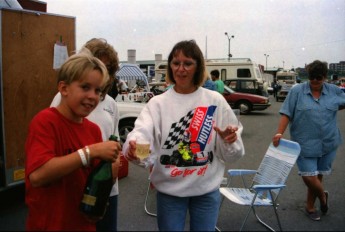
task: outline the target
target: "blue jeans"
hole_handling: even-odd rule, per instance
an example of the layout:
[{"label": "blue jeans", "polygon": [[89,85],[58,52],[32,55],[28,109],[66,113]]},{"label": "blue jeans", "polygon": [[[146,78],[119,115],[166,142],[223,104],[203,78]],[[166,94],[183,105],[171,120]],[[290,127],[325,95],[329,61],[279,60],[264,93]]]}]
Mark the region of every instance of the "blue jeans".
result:
[{"label": "blue jeans", "polygon": [[183,231],[185,226],[185,222],[188,209],[189,210],[190,218],[190,231],[215,231],[216,224],[217,222],[220,204],[221,199],[219,189],[214,191],[200,196],[184,197],[179,197],[171,196],[157,191],[157,215],[158,227],[160,231]]},{"label": "blue jeans", "polygon": [[109,204],[107,208],[106,212],[104,216],[101,220],[97,222],[96,226],[97,232],[106,231],[117,231],[117,211],[118,199],[118,195],[113,196],[109,197]]}]

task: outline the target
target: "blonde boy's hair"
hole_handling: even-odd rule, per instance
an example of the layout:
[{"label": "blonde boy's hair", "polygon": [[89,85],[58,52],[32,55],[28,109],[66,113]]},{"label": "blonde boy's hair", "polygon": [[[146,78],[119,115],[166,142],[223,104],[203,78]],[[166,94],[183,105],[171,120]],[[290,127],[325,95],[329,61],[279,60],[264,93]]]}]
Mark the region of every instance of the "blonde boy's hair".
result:
[{"label": "blonde boy's hair", "polygon": [[87,49],[83,50],[83,51],[68,58],[59,70],[58,75],[58,83],[61,81],[65,82],[68,85],[75,81],[79,81],[83,78],[84,74],[93,70],[99,70],[102,76],[102,81],[101,88],[103,89],[108,82],[109,78],[108,72],[106,67],[100,59],[94,57]]}]

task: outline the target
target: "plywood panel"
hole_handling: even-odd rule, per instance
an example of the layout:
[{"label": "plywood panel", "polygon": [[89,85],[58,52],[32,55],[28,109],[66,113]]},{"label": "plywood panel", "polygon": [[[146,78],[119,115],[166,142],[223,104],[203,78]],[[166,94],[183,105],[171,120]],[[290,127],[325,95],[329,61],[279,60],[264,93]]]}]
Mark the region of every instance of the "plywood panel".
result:
[{"label": "plywood panel", "polygon": [[75,51],[75,17],[69,17],[28,11],[24,11],[5,9],[1,9],[2,69],[2,86],[3,106],[4,140],[6,160],[6,169],[14,169],[24,166],[24,147],[29,123],[35,114],[41,110],[49,106],[53,98],[57,91],[56,76],[56,72],[53,68],[53,57],[54,45],[61,37],[67,46],[69,55]]}]

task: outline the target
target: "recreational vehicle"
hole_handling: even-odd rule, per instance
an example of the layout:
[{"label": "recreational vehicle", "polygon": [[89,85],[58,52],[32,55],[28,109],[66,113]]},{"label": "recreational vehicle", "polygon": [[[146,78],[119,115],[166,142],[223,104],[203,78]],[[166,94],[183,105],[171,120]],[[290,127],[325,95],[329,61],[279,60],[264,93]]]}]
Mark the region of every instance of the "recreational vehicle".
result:
[{"label": "recreational vehicle", "polygon": [[278,71],[276,75],[276,80],[279,87],[278,91],[276,95],[276,99],[277,103],[279,100],[285,100],[286,97],[289,91],[296,82],[297,74],[296,72],[289,70],[280,70],[282,71]]},{"label": "recreational vehicle", "polygon": [[[249,58],[232,58],[230,59],[206,59],[205,62],[207,74],[210,76],[210,71],[217,69],[220,73],[220,79],[224,81],[232,79],[252,79],[262,83],[263,81],[262,73],[258,65]],[[155,69],[156,76],[156,80],[163,80],[166,74],[167,64],[167,60],[158,64]]]},{"label": "recreational vehicle", "polygon": [[262,73],[258,65],[249,58],[234,58],[230,59],[219,59],[205,60],[206,64],[206,69],[209,74],[213,70],[218,70],[220,73],[220,79],[224,81],[232,79],[252,79],[262,83],[263,81]]}]

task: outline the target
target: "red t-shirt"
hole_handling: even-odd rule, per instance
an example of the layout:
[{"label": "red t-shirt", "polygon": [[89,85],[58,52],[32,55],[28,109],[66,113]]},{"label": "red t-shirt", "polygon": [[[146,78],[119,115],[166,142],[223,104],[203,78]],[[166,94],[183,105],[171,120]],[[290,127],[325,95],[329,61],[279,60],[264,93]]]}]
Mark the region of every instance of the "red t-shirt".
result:
[{"label": "red t-shirt", "polygon": [[[25,170],[26,174],[26,203],[29,210],[26,225],[26,230],[67,230],[72,231],[79,230],[86,231],[91,230],[96,231],[95,223],[90,223],[81,212],[79,208],[87,178],[92,168],[90,167],[84,167],[76,170],[53,183],[42,187],[32,187],[28,178],[31,173],[38,168],[54,157],[67,155],[79,149],[91,144],[97,143],[102,141],[101,133],[98,126],[85,118],[82,123],[76,123],[69,120],[63,116],[54,108],[47,108],[36,115],[30,123],[28,135],[25,146],[26,156],[26,166]],[[95,159],[92,165],[93,168],[98,160]]]}]

